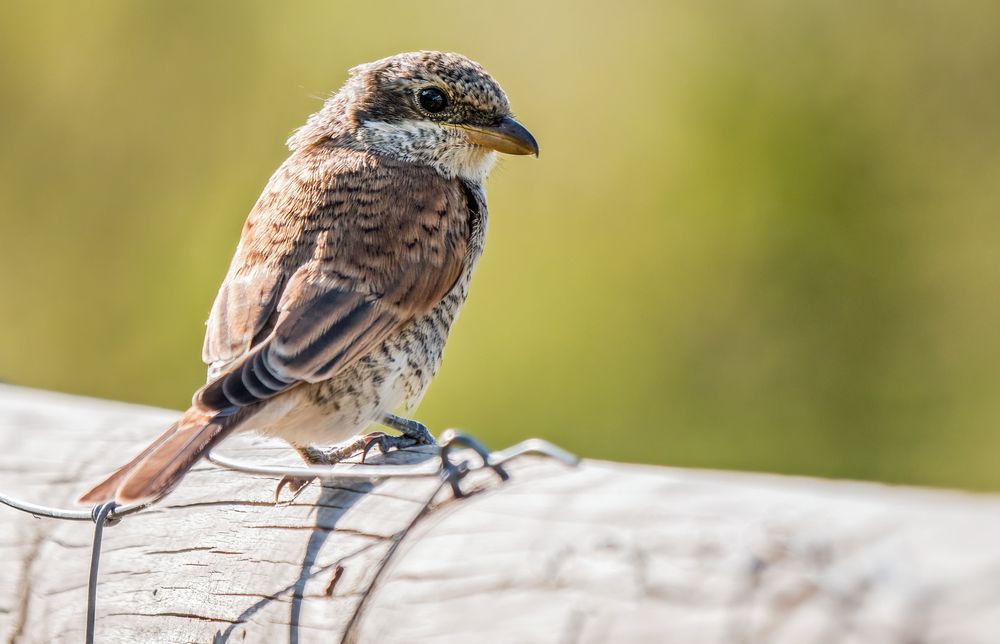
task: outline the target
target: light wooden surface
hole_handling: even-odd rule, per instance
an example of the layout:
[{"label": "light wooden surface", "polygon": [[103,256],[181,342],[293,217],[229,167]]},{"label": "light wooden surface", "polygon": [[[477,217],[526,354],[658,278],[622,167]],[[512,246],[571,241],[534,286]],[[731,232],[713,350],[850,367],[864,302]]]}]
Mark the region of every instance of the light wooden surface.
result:
[{"label": "light wooden surface", "polygon": [[[534,457],[524,457],[511,465],[512,480],[501,486],[485,474],[465,483],[477,493],[459,501],[442,491],[430,512],[405,532],[438,483],[432,479],[312,486],[290,506],[271,504],[275,481],[201,465],[160,505],[106,530],[98,599],[97,642],[555,642],[753,642],[1000,643],[1000,499],[992,496],[771,476],[685,470],[586,461],[575,469]],[[84,486],[123,461],[171,421],[175,412],[0,386],[0,490],[28,500],[67,508]],[[0,506],[0,637],[11,642],[82,642],[91,524],[39,519]],[[221,452],[248,458],[278,460],[289,457],[281,447],[243,436],[226,443]],[[430,457],[410,451],[391,457],[398,464]]]}]

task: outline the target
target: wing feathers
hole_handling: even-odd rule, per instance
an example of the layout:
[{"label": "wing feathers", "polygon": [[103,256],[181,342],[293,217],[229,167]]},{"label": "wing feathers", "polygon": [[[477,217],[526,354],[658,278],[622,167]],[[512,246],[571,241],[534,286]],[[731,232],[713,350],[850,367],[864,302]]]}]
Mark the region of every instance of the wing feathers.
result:
[{"label": "wing feathers", "polygon": [[249,350],[254,340],[264,331],[277,305],[283,280],[277,271],[236,275],[232,269],[218,292],[208,323],[202,357],[206,363],[227,362],[239,358]]},{"label": "wing feathers", "polygon": [[256,351],[222,377],[207,385],[196,397],[202,407],[220,409],[231,405],[246,406],[265,400],[286,390],[296,382],[315,382],[329,377],[343,365],[351,362],[370,349],[400,322],[396,316],[387,312],[379,312],[373,304],[358,294],[338,289],[330,289],[309,305],[301,308],[298,315],[290,316],[279,323],[272,337],[262,343]]},{"label": "wing feathers", "polygon": [[441,177],[433,169],[347,149],[318,145],[298,150],[278,169],[248,218],[237,252],[213,306],[202,354],[214,379],[195,395],[195,405],[145,451],[82,497],[88,503],[116,498],[123,503],[156,498],[168,492],[207,450],[262,405],[258,404],[301,383],[330,379],[376,348],[407,322],[432,310],[455,285],[466,264],[472,226],[466,190],[460,180]]},{"label": "wing feathers", "polygon": [[317,382],[332,377],[370,351],[409,320],[432,309],[455,284],[465,263],[470,231],[468,201],[461,181],[445,179],[431,169],[342,149],[311,148],[291,157],[275,176],[280,178],[282,190],[267,189],[251,214],[225,284],[217,299],[209,324],[204,358],[218,366],[211,373],[224,372],[196,395],[197,403],[207,408],[244,407],[272,397],[301,382]]},{"label": "wing feathers", "polygon": [[335,362],[337,356],[342,354],[369,332],[375,320],[381,317],[375,306],[358,294],[338,289],[332,289],[304,308],[298,316],[291,316],[280,325],[268,347],[268,358],[288,373],[304,380],[312,380],[323,366]]}]

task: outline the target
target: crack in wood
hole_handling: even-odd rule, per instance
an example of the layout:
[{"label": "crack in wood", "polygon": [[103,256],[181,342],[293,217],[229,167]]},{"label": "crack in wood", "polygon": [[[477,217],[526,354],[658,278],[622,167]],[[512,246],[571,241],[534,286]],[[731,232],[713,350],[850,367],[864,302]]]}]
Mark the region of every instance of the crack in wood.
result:
[{"label": "crack in wood", "polygon": [[144,552],[147,555],[168,555],[195,552],[215,552],[214,546],[198,546],[192,547],[168,550],[152,550]]},{"label": "crack in wood", "polygon": [[45,541],[44,533],[40,530],[36,530],[30,539],[27,552],[25,553],[17,586],[16,595],[18,602],[9,644],[16,644],[24,633],[30,608],[31,580],[34,565]]},{"label": "crack in wood", "polygon": [[149,613],[139,612],[113,612],[104,614],[107,617],[134,616],[147,617],[174,617],[188,619],[193,619],[201,621],[230,624],[238,624],[236,622],[222,618],[211,617],[194,613],[175,611],[164,611],[162,612]]},{"label": "crack in wood", "polygon": [[[97,609],[99,641],[147,641],[165,633],[177,641],[255,642],[370,641],[384,642],[493,640],[519,642],[661,641],[666,633],[675,641],[793,641],[805,644],[849,638],[857,644],[991,642],[1000,630],[1000,524],[997,497],[866,484],[587,462],[572,470],[542,458],[527,457],[508,463],[512,481],[496,487],[489,472],[473,472],[462,483],[466,491],[482,489],[473,502],[454,502],[435,478],[316,486],[298,502],[277,508],[266,500],[272,480],[200,465],[164,503],[107,532]],[[0,466],[4,492],[27,498],[70,498],[70,485],[112,467],[120,453],[140,445],[143,425],[155,428],[169,416],[164,412],[0,386],[0,436],[21,409],[35,409],[17,425],[27,440],[11,442]],[[88,525],[38,520],[18,512],[3,518],[0,642],[80,641],[86,607]],[[254,448],[244,436],[233,436],[226,447],[251,460],[280,453]],[[39,480],[13,471],[35,472],[34,464],[47,473]],[[83,461],[88,475],[72,476]]]},{"label": "crack in wood", "polygon": [[336,526],[308,525],[286,525],[264,524],[247,526],[247,528],[254,529],[280,530],[301,531],[314,531],[335,532],[341,534],[349,534],[382,541],[394,538],[397,535],[382,535],[351,528],[347,528]]}]

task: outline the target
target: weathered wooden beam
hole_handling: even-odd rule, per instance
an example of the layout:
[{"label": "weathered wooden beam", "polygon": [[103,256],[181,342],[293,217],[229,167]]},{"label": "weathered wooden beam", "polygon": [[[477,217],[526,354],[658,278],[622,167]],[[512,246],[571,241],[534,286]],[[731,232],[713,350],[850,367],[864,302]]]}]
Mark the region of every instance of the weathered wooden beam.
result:
[{"label": "weathered wooden beam", "polygon": [[[273,506],[274,479],[240,474],[203,463],[161,504],[106,530],[98,596],[97,642],[457,642],[476,641],[521,642],[997,642],[1000,636],[1000,499],[992,496],[774,476],[697,471],[586,461],[577,468],[526,456],[510,464],[511,480],[503,485],[484,472],[463,484],[476,493],[456,501],[446,489],[416,523],[438,482],[435,478],[311,486],[291,505]],[[11,387],[0,388],[0,491],[39,503],[67,507],[86,485],[117,465],[173,419],[174,412]],[[92,525],[35,518],[0,505],[0,636],[11,642],[81,642]],[[244,437],[228,441],[221,451],[247,459],[294,460],[277,444]],[[412,462],[432,457],[425,451],[392,454],[392,463]]]}]

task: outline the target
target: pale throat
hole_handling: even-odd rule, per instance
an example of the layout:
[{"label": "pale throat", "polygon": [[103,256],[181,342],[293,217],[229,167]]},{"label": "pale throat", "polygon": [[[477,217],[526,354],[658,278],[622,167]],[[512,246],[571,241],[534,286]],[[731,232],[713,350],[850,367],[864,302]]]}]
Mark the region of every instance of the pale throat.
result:
[{"label": "pale throat", "polygon": [[444,127],[429,121],[405,120],[394,123],[379,121],[365,121],[361,123],[360,139],[371,149],[399,159],[431,166],[447,179],[458,177],[477,183],[483,183],[496,162],[497,152],[480,146],[470,145],[459,130]]}]

